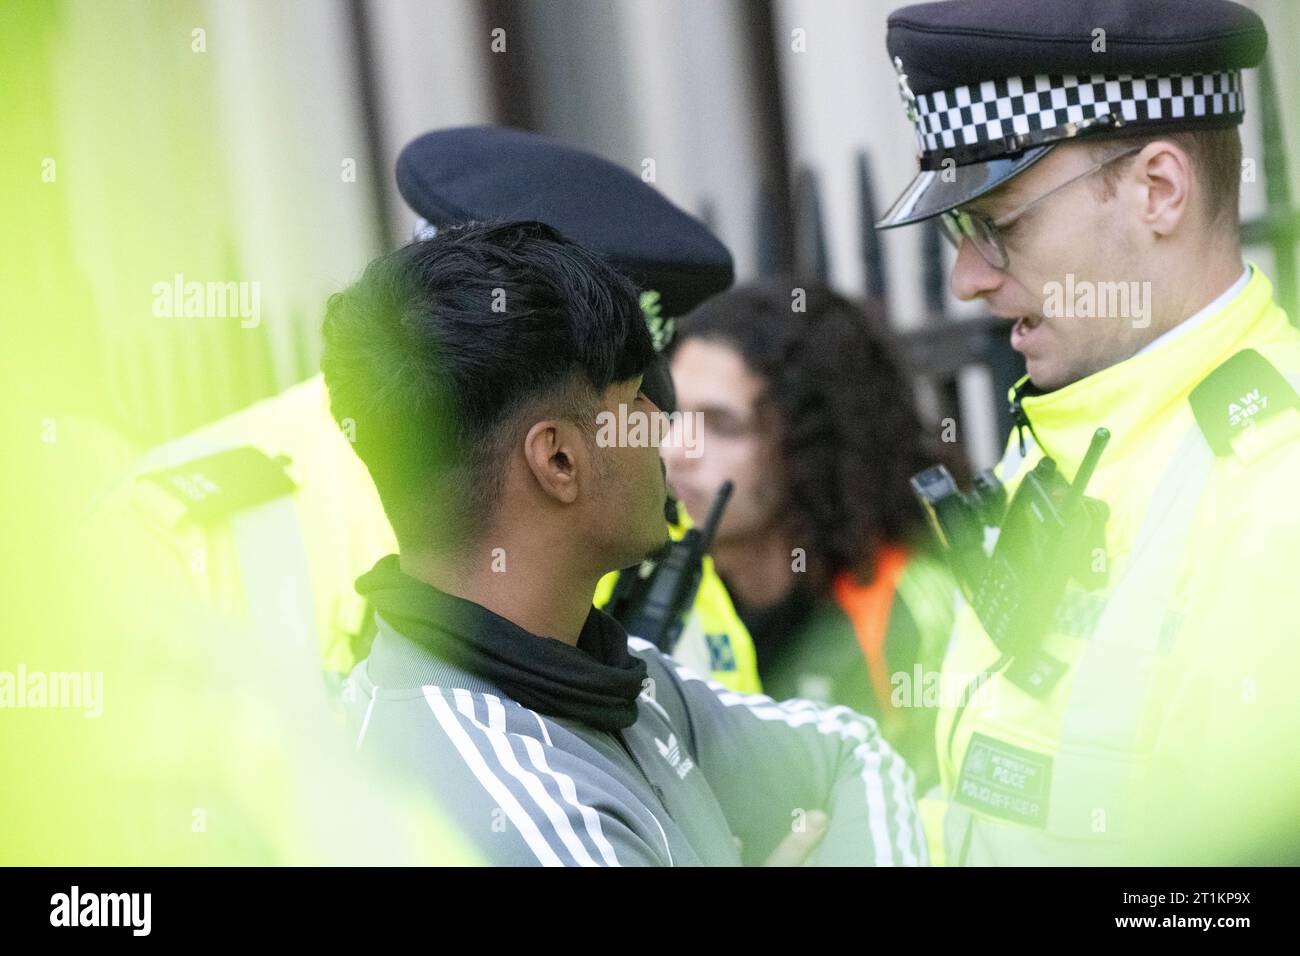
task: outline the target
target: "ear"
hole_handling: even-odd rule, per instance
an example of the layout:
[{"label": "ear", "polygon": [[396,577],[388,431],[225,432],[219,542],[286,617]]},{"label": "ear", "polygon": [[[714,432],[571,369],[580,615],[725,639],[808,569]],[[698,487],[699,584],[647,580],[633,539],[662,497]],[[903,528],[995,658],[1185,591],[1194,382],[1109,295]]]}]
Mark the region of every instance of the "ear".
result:
[{"label": "ear", "polygon": [[564,504],[573,504],[577,499],[580,487],[580,474],[587,465],[586,448],[578,429],[573,423],[560,420],[544,420],[536,423],[529,429],[524,440],[525,459],[534,478],[544,493]]},{"label": "ear", "polygon": [[1175,144],[1164,140],[1158,140],[1148,144],[1134,159],[1132,173],[1140,190],[1142,222],[1159,237],[1169,237],[1187,217],[1195,178],[1191,161],[1187,153]]}]

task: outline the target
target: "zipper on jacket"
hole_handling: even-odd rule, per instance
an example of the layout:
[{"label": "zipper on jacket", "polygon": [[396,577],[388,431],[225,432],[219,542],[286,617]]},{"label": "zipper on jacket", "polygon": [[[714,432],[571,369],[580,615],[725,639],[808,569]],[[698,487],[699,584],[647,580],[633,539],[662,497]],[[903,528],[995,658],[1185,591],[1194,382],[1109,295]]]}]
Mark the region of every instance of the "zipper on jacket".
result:
[{"label": "zipper on jacket", "polygon": [[[660,803],[665,815],[672,819],[672,815],[666,805],[663,790],[646,773],[620,731],[611,731],[611,735],[616,739],[627,754]],[[669,865],[675,866],[672,854],[671,845],[661,824],[652,811],[651,816],[659,830],[664,843]]]},{"label": "zipper on jacket", "polygon": [[958,859],[956,866],[965,868],[971,844],[975,819],[975,814],[971,811],[968,821]]},{"label": "zipper on jacket", "polygon": [[665,812],[671,817],[666,804],[662,788],[654,782],[644,770],[640,762],[627,743],[621,732],[616,731],[612,733],[634,764],[661,804]]},{"label": "zipper on jacket", "polygon": [[1036,444],[1042,448],[1032,424],[1022,404],[1025,393],[1031,386],[1031,381],[1027,378],[1013,387],[1010,399],[1010,412],[1017,435],[1018,446],[1021,458],[1025,457],[1027,449],[1023,430],[1028,429]]},{"label": "zipper on jacket", "polygon": [[949,732],[946,749],[949,762],[955,763],[953,749],[957,730],[967,706],[974,694],[985,682],[993,677],[1007,665],[1011,659],[1008,655],[1002,654],[994,664],[977,674],[962,690]]}]

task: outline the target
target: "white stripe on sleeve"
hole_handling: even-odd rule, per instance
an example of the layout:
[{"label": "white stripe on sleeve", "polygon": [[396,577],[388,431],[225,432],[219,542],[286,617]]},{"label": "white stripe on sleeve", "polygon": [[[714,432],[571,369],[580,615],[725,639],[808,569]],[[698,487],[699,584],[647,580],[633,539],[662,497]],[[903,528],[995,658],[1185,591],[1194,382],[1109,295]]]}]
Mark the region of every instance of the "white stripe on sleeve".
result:
[{"label": "white stripe on sleeve", "polygon": [[442,694],[441,688],[426,685],[423,689],[425,698],[440,725],[475,776],[505,813],[540,862],[546,866],[563,866],[562,861],[539,830],[536,823],[519,803],[503,782],[490,768]]},{"label": "white stripe on sleeve", "polygon": [[360,751],[361,747],[366,735],[371,717],[380,688],[377,685],[372,687],[372,691],[358,736],[355,745],[355,750]]},{"label": "white stripe on sleeve", "polygon": [[570,776],[550,768],[542,745],[534,738],[524,736],[520,738],[535,768],[549,775],[554,779],[561,794],[567,803],[578,810],[583,819],[588,836],[597,848],[606,866],[620,866],[612,845],[602,832],[599,816],[593,808],[580,802],[577,795],[576,786]]},{"label": "white stripe on sleeve", "polygon": [[502,768],[519,782],[550,821],[556,832],[577,863],[582,866],[599,866],[573,828],[566,811],[553,800],[537,774],[525,769],[519,762],[510,744],[505,727],[505,714],[500,699],[492,695],[482,695],[487,704],[488,724],[484,725],[474,716],[473,695],[465,689],[454,689],[453,693],[459,712],[477,726],[482,729]]},{"label": "white stripe on sleeve", "polygon": [[[919,855],[913,848],[918,845],[919,819],[913,811],[907,783],[907,769],[901,757],[894,757],[887,775],[883,773],[884,751],[878,746],[885,741],[878,733],[872,734],[860,715],[841,705],[827,706],[797,699],[779,703],[762,694],[742,694],[698,675],[687,668],[676,666],[675,671],[680,680],[704,683],[725,707],[742,707],[759,720],[780,722],[795,728],[812,724],[818,733],[859,742],[853,754],[865,764],[861,773],[871,835],[878,865],[894,865],[896,852],[906,864],[920,865]],[[891,832],[885,786],[895,804],[894,828]]]}]

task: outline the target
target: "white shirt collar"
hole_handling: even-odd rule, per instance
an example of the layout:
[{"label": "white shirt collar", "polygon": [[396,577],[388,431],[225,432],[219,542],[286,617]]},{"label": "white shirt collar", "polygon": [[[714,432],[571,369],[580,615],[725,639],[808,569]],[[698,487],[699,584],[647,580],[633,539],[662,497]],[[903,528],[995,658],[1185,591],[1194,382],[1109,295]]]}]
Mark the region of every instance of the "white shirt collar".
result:
[{"label": "white shirt collar", "polygon": [[1221,310],[1246,287],[1253,270],[1247,265],[1240,276],[1230,288],[1201,310],[1151,341],[1135,355],[1140,355],[1154,350],[1180,337]]}]

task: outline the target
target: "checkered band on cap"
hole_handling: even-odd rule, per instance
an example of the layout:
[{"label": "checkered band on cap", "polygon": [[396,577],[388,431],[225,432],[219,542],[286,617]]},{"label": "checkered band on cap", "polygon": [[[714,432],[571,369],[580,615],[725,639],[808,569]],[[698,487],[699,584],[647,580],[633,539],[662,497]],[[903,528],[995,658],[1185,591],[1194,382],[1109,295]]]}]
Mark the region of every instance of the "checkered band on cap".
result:
[{"label": "checkered band on cap", "polygon": [[1012,77],[915,96],[915,126],[922,153],[922,168],[937,168],[946,157],[959,163],[975,162],[1073,136],[1091,125],[1121,126],[1226,125],[1240,121],[1245,109],[1240,70],[1180,76],[1052,76]]}]

